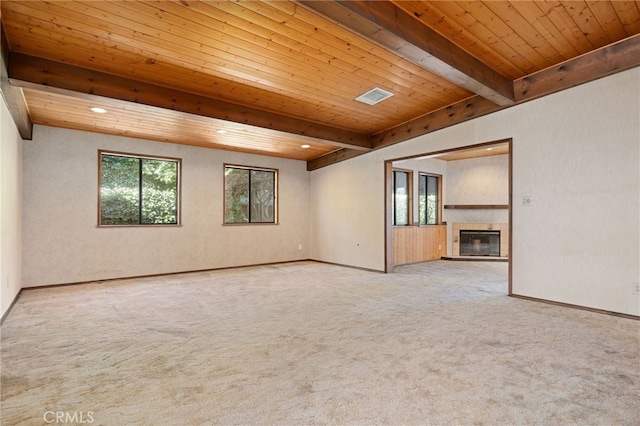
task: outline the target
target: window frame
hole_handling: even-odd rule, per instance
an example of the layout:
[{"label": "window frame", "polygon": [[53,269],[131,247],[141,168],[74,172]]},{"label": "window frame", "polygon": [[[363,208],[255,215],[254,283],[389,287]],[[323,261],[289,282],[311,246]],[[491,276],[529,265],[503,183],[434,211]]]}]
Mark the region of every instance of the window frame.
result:
[{"label": "window frame", "polygon": [[[222,171],[223,175],[222,184],[223,189],[222,222],[223,226],[242,226],[279,225],[279,189],[280,173],[279,169],[266,167],[250,166],[228,163],[224,163]],[[249,222],[228,223],[226,215],[227,200],[226,193],[226,172],[227,168],[231,168],[248,170],[250,175],[251,171],[274,172],[274,191],[273,198],[274,218],[273,222]],[[251,188],[249,184],[248,191],[251,198],[251,189]],[[251,208],[249,206],[249,215],[250,215]],[[250,197],[249,199],[249,205],[251,204]]]},{"label": "window frame", "polygon": [[[98,172],[97,227],[101,228],[136,227],[178,227],[182,226],[181,202],[182,198],[182,190],[181,186],[182,182],[181,174],[182,170],[182,159],[174,157],[149,155],[143,154],[121,152],[117,151],[100,149],[98,152]],[[176,207],[176,223],[140,223],[140,216],[137,224],[102,224],[102,161],[103,155],[107,155],[119,157],[132,158],[140,160],[149,160],[175,162],[177,167],[176,174],[176,188],[177,192]]]},{"label": "window frame", "polygon": [[[442,175],[434,173],[422,172],[418,172],[418,188],[417,192],[418,198],[418,226],[433,226],[442,224]],[[421,222],[420,211],[419,212],[420,206],[419,207],[421,192],[421,181],[423,176],[427,177],[432,177],[437,179],[436,186],[436,223],[432,224],[424,223]],[[425,191],[427,186],[425,185]]]},{"label": "window frame", "polygon": [[[392,194],[392,201],[391,222],[392,226],[413,226],[413,170],[407,169],[393,168],[392,171],[391,184]],[[405,173],[407,176],[407,224],[397,224],[396,219],[396,173]]]}]

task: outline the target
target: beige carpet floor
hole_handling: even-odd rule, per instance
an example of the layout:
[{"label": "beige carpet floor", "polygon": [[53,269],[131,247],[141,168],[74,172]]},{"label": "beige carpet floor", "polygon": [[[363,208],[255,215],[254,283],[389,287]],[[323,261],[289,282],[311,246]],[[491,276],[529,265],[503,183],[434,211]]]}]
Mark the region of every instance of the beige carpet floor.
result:
[{"label": "beige carpet floor", "polygon": [[640,421],[640,321],[506,297],[508,266],[504,263],[438,261],[399,268],[391,275],[311,262],[305,262],[59,287],[24,291],[1,328],[1,425],[48,425],[56,412],[64,413],[63,421],[99,425],[296,425],[319,424],[344,425],[415,425],[419,424],[474,425],[638,425]]}]

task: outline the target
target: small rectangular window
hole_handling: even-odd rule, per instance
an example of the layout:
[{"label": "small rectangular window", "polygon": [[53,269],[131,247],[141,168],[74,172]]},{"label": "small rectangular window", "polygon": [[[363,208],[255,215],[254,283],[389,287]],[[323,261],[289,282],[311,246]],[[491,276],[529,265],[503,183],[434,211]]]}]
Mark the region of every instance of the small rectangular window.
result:
[{"label": "small rectangular window", "polygon": [[393,193],[392,202],[393,206],[392,211],[393,216],[392,221],[394,226],[406,226],[410,224],[411,220],[411,183],[412,173],[403,171],[393,171],[392,178]]},{"label": "small rectangular window", "polygon": [[277,190],[277,170],[271,169],[262,169],[239,166],[225,165],[225,224],[277,223],[277,206],[276,202]]},{"label": "small rectangular window", "polygon": [[99,202],[99,225],[103,226],[168,225],[175,225],[179,223],[179,186],[180,160],[99,151],[99,177],[100,181]]},{"label": "small rectangular window", "polygon": [[419,221],[420,225],[435,225],[439,223],[440,211],[440,198],[439,194],[440,180],[440,176],[424,174],[420,174],[419,179]]}]

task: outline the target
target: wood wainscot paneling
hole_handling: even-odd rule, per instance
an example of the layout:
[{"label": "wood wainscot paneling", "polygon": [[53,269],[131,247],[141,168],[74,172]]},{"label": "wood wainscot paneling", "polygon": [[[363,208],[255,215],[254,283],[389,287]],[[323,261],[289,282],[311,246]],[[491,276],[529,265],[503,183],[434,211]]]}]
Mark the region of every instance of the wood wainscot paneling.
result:
[{"label": "wood wainscot paneling", "polygon": [[432,225],[430,226],[400,226],[394,227],[392,231],[393,245],[393,261],[394,265],[398,265],[414,263],[431,260],[439,259],[447,253],[446,242],[447,225]]}]

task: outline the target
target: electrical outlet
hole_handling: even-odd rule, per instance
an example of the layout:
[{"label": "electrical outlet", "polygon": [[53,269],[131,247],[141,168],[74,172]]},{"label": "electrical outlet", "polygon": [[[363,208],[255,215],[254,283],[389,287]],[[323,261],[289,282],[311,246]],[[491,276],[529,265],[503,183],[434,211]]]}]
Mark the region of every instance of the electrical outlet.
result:
[{"label": "electrical outlet", "polygon": [[632,286],[632,291],[634,295],[640,295],[640,283],[633,283]]}]

